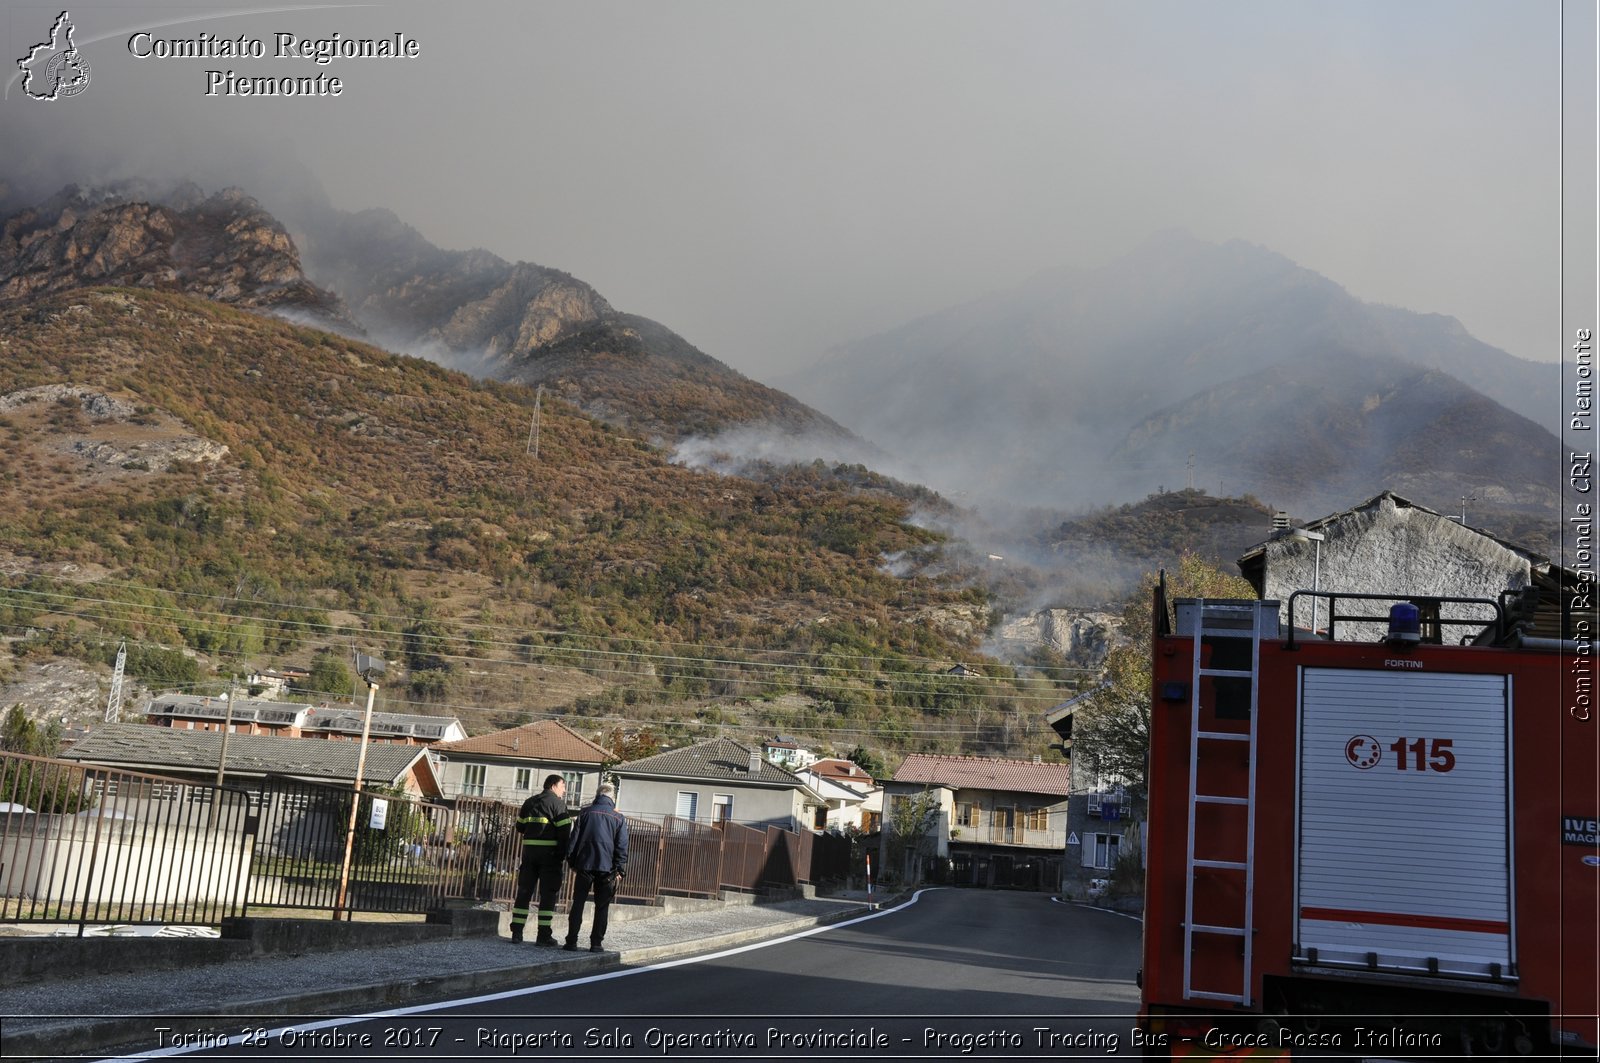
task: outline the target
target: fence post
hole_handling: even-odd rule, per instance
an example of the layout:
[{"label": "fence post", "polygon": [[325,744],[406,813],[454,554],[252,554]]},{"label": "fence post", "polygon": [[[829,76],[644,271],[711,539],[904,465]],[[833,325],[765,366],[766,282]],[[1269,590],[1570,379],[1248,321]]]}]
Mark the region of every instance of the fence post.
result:
[{"label": "fence post", "polygon": [[718,832],[718,845],[717,864],[712,893],[718,896],[722,895],[723,871],[728,842],[727,831],[727,820],[715,825]]}]

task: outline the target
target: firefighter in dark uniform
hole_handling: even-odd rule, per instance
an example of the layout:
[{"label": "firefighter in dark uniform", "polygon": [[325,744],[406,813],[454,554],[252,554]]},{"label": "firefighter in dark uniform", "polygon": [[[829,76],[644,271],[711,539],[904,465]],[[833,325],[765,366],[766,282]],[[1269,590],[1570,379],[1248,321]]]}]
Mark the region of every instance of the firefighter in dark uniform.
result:
[{"label": "firefighter in dark uniform", "polygon": [[574,888],[570,908],[565,950],[575,952],[587,900],[592,888],[595,901],[595,911],[590,936],[590,952],[601,952],[607,928],[609,907],[614,898],[618,880],[626,875],[629,835],[627,821],[616,809],[613,795],[616,788],[610,783],[603,783],[598,787],[595,801],[578,815],[573,832],[570,862],[575,872]]},{"label": "firefighter in dark uniform", "polygon": [[558,945],[551,928],[562,880],[572,821],[564,802],[566,783],[561,775],[551,774],[545,779],[543,792],[529,798],[520,809],[517,825],[523,839],[517,891],[512,910],[511,942],[522,943],[530,900],[537,884],[539,901],[536,944],[550,946]]}]

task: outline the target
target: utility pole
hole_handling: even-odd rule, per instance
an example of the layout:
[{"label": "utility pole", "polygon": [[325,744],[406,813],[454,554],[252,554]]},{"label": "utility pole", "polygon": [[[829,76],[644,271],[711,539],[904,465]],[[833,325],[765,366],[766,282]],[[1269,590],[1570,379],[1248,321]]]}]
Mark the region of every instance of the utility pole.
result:
[{"label": "utility pole", "polygon": [[349,875],[352,861],[354,835],[359,813],[365,763],[368,750],[372,712],[378,687],[377,678],[385,673],[385,662],[359,653],[355,655],[358,673],[368,686],[368,694],[353,787],[351,807],[336,905],[333,914],[334,921],[349,917],[346,911]]},{"label": "utility pole", "polygon": [[539,457],[539,438],[541,426],[542,398],[543,384],[537,386],[535,405],[526,452],[532,455],[536,463]]},{"label": "utility pole", "polygon": [[1195,453],[1191,450],[1188,455],[1186,483],[1186,488],[1189,492],[1193,492],[1195,488]]},{"label": "utility pole", "polygon": [[[237,686],[237,675],[231,676],[218,763],[215,778],[215,787],[219,790],[223,785],[225,773],[226,754],[232,723]],[[208,817],[208,829],[215,826],[219,796],[215,791],[212,796],[210,813]]]}]

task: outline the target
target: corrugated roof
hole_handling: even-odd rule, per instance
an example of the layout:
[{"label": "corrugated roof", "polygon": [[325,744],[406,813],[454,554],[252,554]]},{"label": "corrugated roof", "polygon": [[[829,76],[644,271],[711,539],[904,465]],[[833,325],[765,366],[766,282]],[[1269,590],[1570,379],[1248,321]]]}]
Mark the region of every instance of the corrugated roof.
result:
[{"label": "corrugated roof", "polygon": [[439,745],[436,749],[447,754],[474,754],[535,761],[556,761],[600,764],[615,758],[610,752],[556,721],[545,720],[510,729]]},{"label": "corrugated roof", "polygon": [[[149,724],[121,723],[99,726],[61,755],[68,759],[153,772],[215,770],[223,737],[221,731],[193,731]],[[230,774],[280,774],[311,778],[352,780],[359,756],[360,742],[234,734],[228,736],[226,772]],[[427,756],[425,747],[369,742],[363,782],[394,785],[417,760]]]},{"label": "corrugated roof", "polygon": [[908,756],[893,776],[893,781],[948,786],[958,789],[986,789],[1035,794],[1065,796],[1070,792],[1070,765],[1066,763],[1044,763],[996,758],[913,754]]},{"label": "corrugated roof", "polygon": [[[457,717],[449,717],[374,711],[372,715],[372,733],[444,734],[452,725],[459,726],[460,722]],[[352,705],[321,705],[312,708],[306,718],[304,727],[353,733],[359,735],[363,727],[365,714],[363,707]]]},{"label": "corrugated roof", "polygon": [[[795,775],[767,761],[758,750],[727,739],[717,739],[671,751],[619,765],[616,774],[736,782],[747,784],[774,785],[799,788],[805,785]],[[750,769],[752,754],[757,762],[756,771]]]}]

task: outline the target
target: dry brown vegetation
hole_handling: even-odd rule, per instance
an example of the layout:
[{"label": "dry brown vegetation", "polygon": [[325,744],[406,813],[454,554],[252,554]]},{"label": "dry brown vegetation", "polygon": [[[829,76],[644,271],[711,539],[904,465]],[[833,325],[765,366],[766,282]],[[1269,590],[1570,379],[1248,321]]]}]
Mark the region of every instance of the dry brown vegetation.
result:
[{"label": "dry brown vegetation", "polygon": [[[65,381],[133,404],[145,422],[108,424],[70,403],[0,420],[0,542],[38,564],[97,566],[113,576],[90,590],[43,578],[8,581],[0,598],[0,623],[14,633],[54,607],[80,626],[48,635],[57,651],[97,657],[113,636],[199,651],[228,670],[358,641],[403,663],[403,686],[389,685],[390,707],[476,705],[499,726],[534,708],[560,707],[601,717],[691,701],[743,712],[791,692],[805,695],[810,715],[750,720],[786,730],[864,728],[888,746],[968,746],[926,723],[955,714],[1003,742],[1005,718],[1030,717],[1057,692],[997,666],[982,685],[933,674],[936,665],[972,658],[973,642],[925,621],[943,605],[983,606],[982,595],[923,578],[895,579],[879,569],[882,555],[935,544],[936,536],[906,524],[907,503],[893,495],[804,474],[753,481],[673,466],[652,446],[545,397],[538,462],[525,452],[534,395],[527,387],[488,383],[327,333],[172,293],[97,288],[63,293],[0,312],[0,395]],[[229,448],[221,459],[109,470],[62,446],[63,440],[125,443],[136,432],[186,434]]]}]

